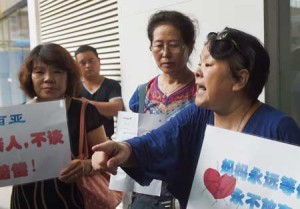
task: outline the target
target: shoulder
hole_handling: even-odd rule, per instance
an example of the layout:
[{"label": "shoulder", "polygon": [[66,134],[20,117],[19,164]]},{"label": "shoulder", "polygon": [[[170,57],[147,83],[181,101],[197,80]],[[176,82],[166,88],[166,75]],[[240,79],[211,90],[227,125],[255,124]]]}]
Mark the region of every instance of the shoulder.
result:
[{"label": "shoulder", "polygon": [[[83,104],[83,103],[80,99],[72,98],[71,101],[69,109],[73,111],[78,111],[80,113],[81,108]],[[89,112],[93,113],[98,114],[98,111],[95,106],[87,102],[86,108],[85,112]]]},{"label": "shoulder", "polygon": [[138,86],[136,90],[137,91],[138,91],[143,88],[146,88],[147,91],[153,84],[155,84],[158,77],[159,76],[155,76],[155,77],[144,83],[139,85]]},{"label": "shoulder", "polygon": [[157,86],[158,78],[160,76],[155,76],[155,77],[151,79],[146,83],[147,87],[147,89],[151,88],[153,86],[157,87],[155,86]]},{"label": "shoulder", "polygon": [[193,124],[193,126],[197,124],[198,125],[202,124],[203,125],[210,124],[211,122],[210,120],[213,113],[213,112],[204,108],[199,107],[194,104],[196,103],[190,103],[189,105],[184,108],[177,114],[173,117],[170,119],[179,123],[186,123]]},{"label": "shoulder", "polygon": [[120,83],[118,81],[108,78],[104,78],[103,83],[104,85],[115,86],[120,86]]},{"label": "shoulder", "polygon": [[273,124],[278,124],[278,125],[285,122],[286,121],[293,121],[293,119],[285,113],[271,106],[266,104],[262,104],[260,108],[258,109],[257,113],[257,118],[266,122],[269,122]]},{"label": "shoulder", "polygon": [[253,116],[253,120],[251,119],[252,123],[251,128],[255,129],[260,136],[264,136],[273,139],[277,140],[300,145],[300,129],[295,120],[285,113],[277,109],[266,104],[262,104],[262,105]]}]

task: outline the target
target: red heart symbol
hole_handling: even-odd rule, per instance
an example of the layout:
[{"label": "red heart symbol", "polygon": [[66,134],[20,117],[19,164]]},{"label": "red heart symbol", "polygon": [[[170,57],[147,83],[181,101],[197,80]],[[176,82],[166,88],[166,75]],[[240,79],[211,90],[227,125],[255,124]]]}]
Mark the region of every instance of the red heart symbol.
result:
[{"label": "red heart symbol", "polygon": [[215,199],[222,199],[230,195],[231,195],[234,190],[236,183],[236,178],[227,174],[220,176],[219,172],[217,170],[210,168],[209,168],[205,171],[204,176],[204,183],[209,192],[212,194]]}]

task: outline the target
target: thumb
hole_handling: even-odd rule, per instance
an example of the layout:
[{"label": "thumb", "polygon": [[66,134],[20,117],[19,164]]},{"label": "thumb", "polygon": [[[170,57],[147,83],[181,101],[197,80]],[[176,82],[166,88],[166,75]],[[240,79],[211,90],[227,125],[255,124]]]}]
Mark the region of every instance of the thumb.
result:
[{"label": "thumb", "polygon": [[131,146],[125,142],[118,142],[120,143],[116,143],[112,144],[114,145],[113,153],[110,158],[107,162],[107,166],[110,168],[113,168],[124,164],[127,163],[130,157],[132,150]]}]

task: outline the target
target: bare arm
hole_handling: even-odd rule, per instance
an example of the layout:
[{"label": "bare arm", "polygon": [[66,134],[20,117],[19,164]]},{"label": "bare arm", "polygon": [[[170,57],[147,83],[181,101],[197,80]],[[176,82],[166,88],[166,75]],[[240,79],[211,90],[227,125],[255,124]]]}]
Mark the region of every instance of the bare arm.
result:
[{"label": "bare arm", "polygon": [[[61,172],[59,178],[62,181],[66,183],[74,182],[75,181],[77,177],[91,174],[93,170],[91,162],[91,159],[83,160],[77,159],[73,159]],[[104,126],[102,125],[97,128],[87,133],[87,137],[89,149],[90,151],[94,145],[100,144],[108,140],[105,133]]]},{"label": "bare arm", "polygon": [[87,133],[87,138],[88,142],[89,150],[92,150],[92,147],[98,144],[100,144],[108,140],[108,138],[106,136],[105,129],[104,131],[104,127],[102,124],[101,126]]},{"label": "bare arm", "polygon": [[[89,103],[93,104],[102,115],[108,118],[110,118],[114,116],[117,116],[118,112],[124,110],[124,106],[123,101],[121,98],[115,98],[117,99],[113,99],[108,102],[102,102],[90,100],[88,100],[89,102]],[[81,98],[86,100],[88,99],[83,98]]]}]

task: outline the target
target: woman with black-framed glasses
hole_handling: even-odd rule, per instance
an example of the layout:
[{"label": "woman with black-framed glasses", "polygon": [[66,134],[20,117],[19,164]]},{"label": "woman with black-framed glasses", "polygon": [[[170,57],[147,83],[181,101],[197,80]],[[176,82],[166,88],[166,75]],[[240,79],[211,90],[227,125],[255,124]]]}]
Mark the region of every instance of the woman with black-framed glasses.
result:
[{"label": "woman with black-framed glasses", "polygon": [[92,162],[94,169],[105,170],[115,174],[117,166],[121,166],[130,176],[143,185],[149,184],[154,179],[163,179],[168,185],[168,189],[180,202],[182,208],[186,208],[204,137],[205,129],[208,124],[218,127],[259,136],[269,139],[300,145],[300,130],[296,122],[286,114],[266,104],[261,103],[258,98],[268,78],[270,63],[268,52],[254,36],[232,28],[225,28],[222,32],[209,34],[200,56],[199,66],[195,73],[197,90],[195,103],[186,108],[164,125],[144,136],[134,138],[121,143],[111,142],[106,142],[93,148],[94,151],[104,151],[93,154]]}]

